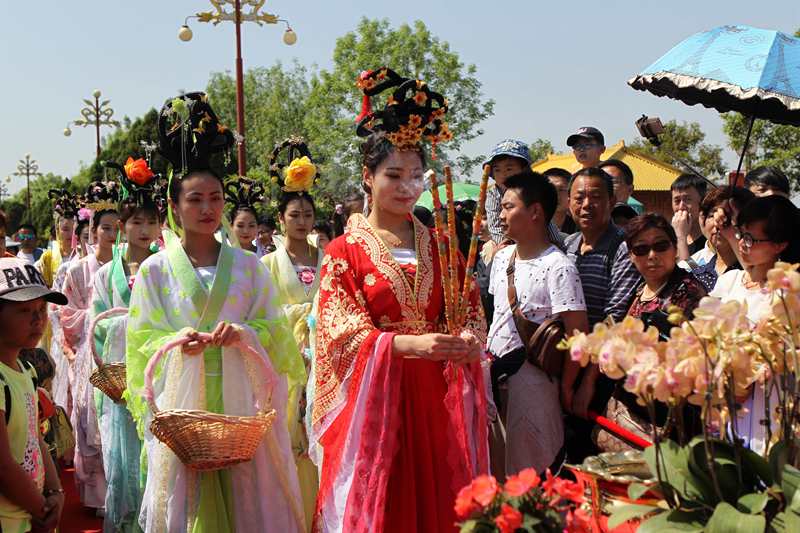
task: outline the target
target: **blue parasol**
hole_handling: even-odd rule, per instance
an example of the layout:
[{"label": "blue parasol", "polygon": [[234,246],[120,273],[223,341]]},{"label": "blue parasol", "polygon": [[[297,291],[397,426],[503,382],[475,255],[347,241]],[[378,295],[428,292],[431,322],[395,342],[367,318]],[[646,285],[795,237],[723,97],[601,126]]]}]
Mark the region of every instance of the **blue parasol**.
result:
[{"label": "blue parasol", "polygon": [[[759,118],[778,123],[800,126],[800,40],[780,32],[738,25],[719,27],[693,35],[677,45],[637,76],[628,81],[630,87],[679,100],[689,105],[701,104],[721,112],[736,111],[750,117],[750,130],[755,119]],[[749,141],[750,131],[748,131],[745,150]]]}]

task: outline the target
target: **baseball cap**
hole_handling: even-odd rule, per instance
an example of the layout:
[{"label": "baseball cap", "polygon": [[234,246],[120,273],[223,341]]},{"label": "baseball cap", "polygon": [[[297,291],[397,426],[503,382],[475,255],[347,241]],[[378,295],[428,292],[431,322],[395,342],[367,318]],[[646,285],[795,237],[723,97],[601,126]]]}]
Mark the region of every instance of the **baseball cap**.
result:
[{"label": "baseball cap", "polygon": [[513,139],[506,139],[495,145],[484,164],[485,165],[490,164],[499,157],[504,156],[519,158],[531,164],[531,160],[528,145],[519,140]]},{"label": "baseball cap", "polygon": [[19,302],[25,302],[39,298],[43,298],[49,302],[60,305],[65,305],[69,302],[64,294],[52,290],[47,287],[42,276],[33,264],[18,258],[0,258],[0,300]]},{"label": "baseball cap", "polygon": [[571,147],[578,143],[582,139],[588,139],[596,141],[600,144],[604,146],[604,136],[596,127],[585,126],[579,128],[576,133],[569,136],[567,140],[567,145]]}]

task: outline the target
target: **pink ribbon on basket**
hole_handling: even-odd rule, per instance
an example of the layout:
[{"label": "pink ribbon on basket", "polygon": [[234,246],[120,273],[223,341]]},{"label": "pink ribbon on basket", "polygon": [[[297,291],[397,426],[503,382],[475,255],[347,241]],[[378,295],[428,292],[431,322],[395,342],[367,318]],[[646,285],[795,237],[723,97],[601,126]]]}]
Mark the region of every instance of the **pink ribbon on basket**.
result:
[{"label": "pink ribbon on basket", "polygon": [[[194,341],[210,345],[212,337],[211,333],[199,332],[195,338],[190,337],[188,333],[175,338],[160,347],[149,361],[145,370],[145,380],[143,396],[154,413],[158,411],[155,401],[152,383],[156,367],[165,354],[174,349]],[[260,353],[253,347],[250,344],[244,343],[239,348],[243,351],[248,353],[254,359],[258,361],[265,379],[264,384],[268,391],[268,404],[270,401],[272,388],[274,384],[273,375]],[[259,410],[266,406],[258,406]]]},{"label": "pink ribbon on basket", "polygon": [[129,310],[123,307],[115,307],[98,314],[93,320],[89,329],[89,343],[91,354],[98,368],[104,364],[98,353],[97,355],[96,346],[94,340],[94,332],[97,325],[100,321],[116,316],[127,314]]}]

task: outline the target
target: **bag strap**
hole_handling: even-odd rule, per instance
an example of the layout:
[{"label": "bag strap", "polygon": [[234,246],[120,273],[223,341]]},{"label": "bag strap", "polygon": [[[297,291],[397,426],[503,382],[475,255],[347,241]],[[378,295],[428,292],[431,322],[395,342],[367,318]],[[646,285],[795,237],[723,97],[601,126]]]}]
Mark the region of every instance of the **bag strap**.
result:
[{"label": "bag strap", "polygon": [[11,399],[10,388],[3,374],[0,372],[0,380],[3,384],[5,400],[5,422],[7,426],[10,418],[11,406]]},{"label": "bag strap", "polygon": [[508,266],[506,270],[507,280],[507,292],[508,300],[514,323],[521,340],[526,349],[529,344],[530,340],[537,328],[536,324],[524,317],[520,309],[514,279],[517,252],[515,248],[510,257]]},{"label": "bag strap", "polygon": [[[5,422],[7,426],[10,419],[12,400],[10,388],[4,375],[0,372],[0,380],[3,384],[5,400]],[[30,372],[33,368],[29,362],[18,359],[21,366],[24,371]],[[38,382],[35,371],[30,375],[35,391],[38,387]]]}]

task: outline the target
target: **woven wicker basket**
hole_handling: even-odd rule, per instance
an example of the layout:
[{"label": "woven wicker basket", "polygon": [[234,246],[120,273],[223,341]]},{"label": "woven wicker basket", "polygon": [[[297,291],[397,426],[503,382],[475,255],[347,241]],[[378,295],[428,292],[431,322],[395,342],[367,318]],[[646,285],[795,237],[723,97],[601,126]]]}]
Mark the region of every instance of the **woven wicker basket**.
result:
[{"label": "woven wicker basket", "polygon": [[[221,414],[200,410],[171,409],[160,411],[155,403],[152,385],[153,373],[157,364],[167,352],[190,341],[184,337],[163,345],[150,360],[145,371],[145,386],[144,393],[153,414],[153,419],[150,426],[152,434],[171,449],[186,467],[199,471],[209,471],[223,469],[239,463],[250,461],[276,416],[275,409],[263,409],[253,416],[238,416]],[[257,359],[263,362],[256,352]]]},{"label": "woven wicker basket", "polygon": [[125,308],[117,307],[106,311],[97,315],[90,326],[89,344],[97,369],[90,375],[89,380],[92,385],[98,389],[115,402],[122,402],[122,396],[127,387],[126,376],[126,367],[125,363],[113,363],[105,364],[97,353],[94,341],[94,331],[98,323],[102,320],[115,316],[127,314],[128,310]]}]

